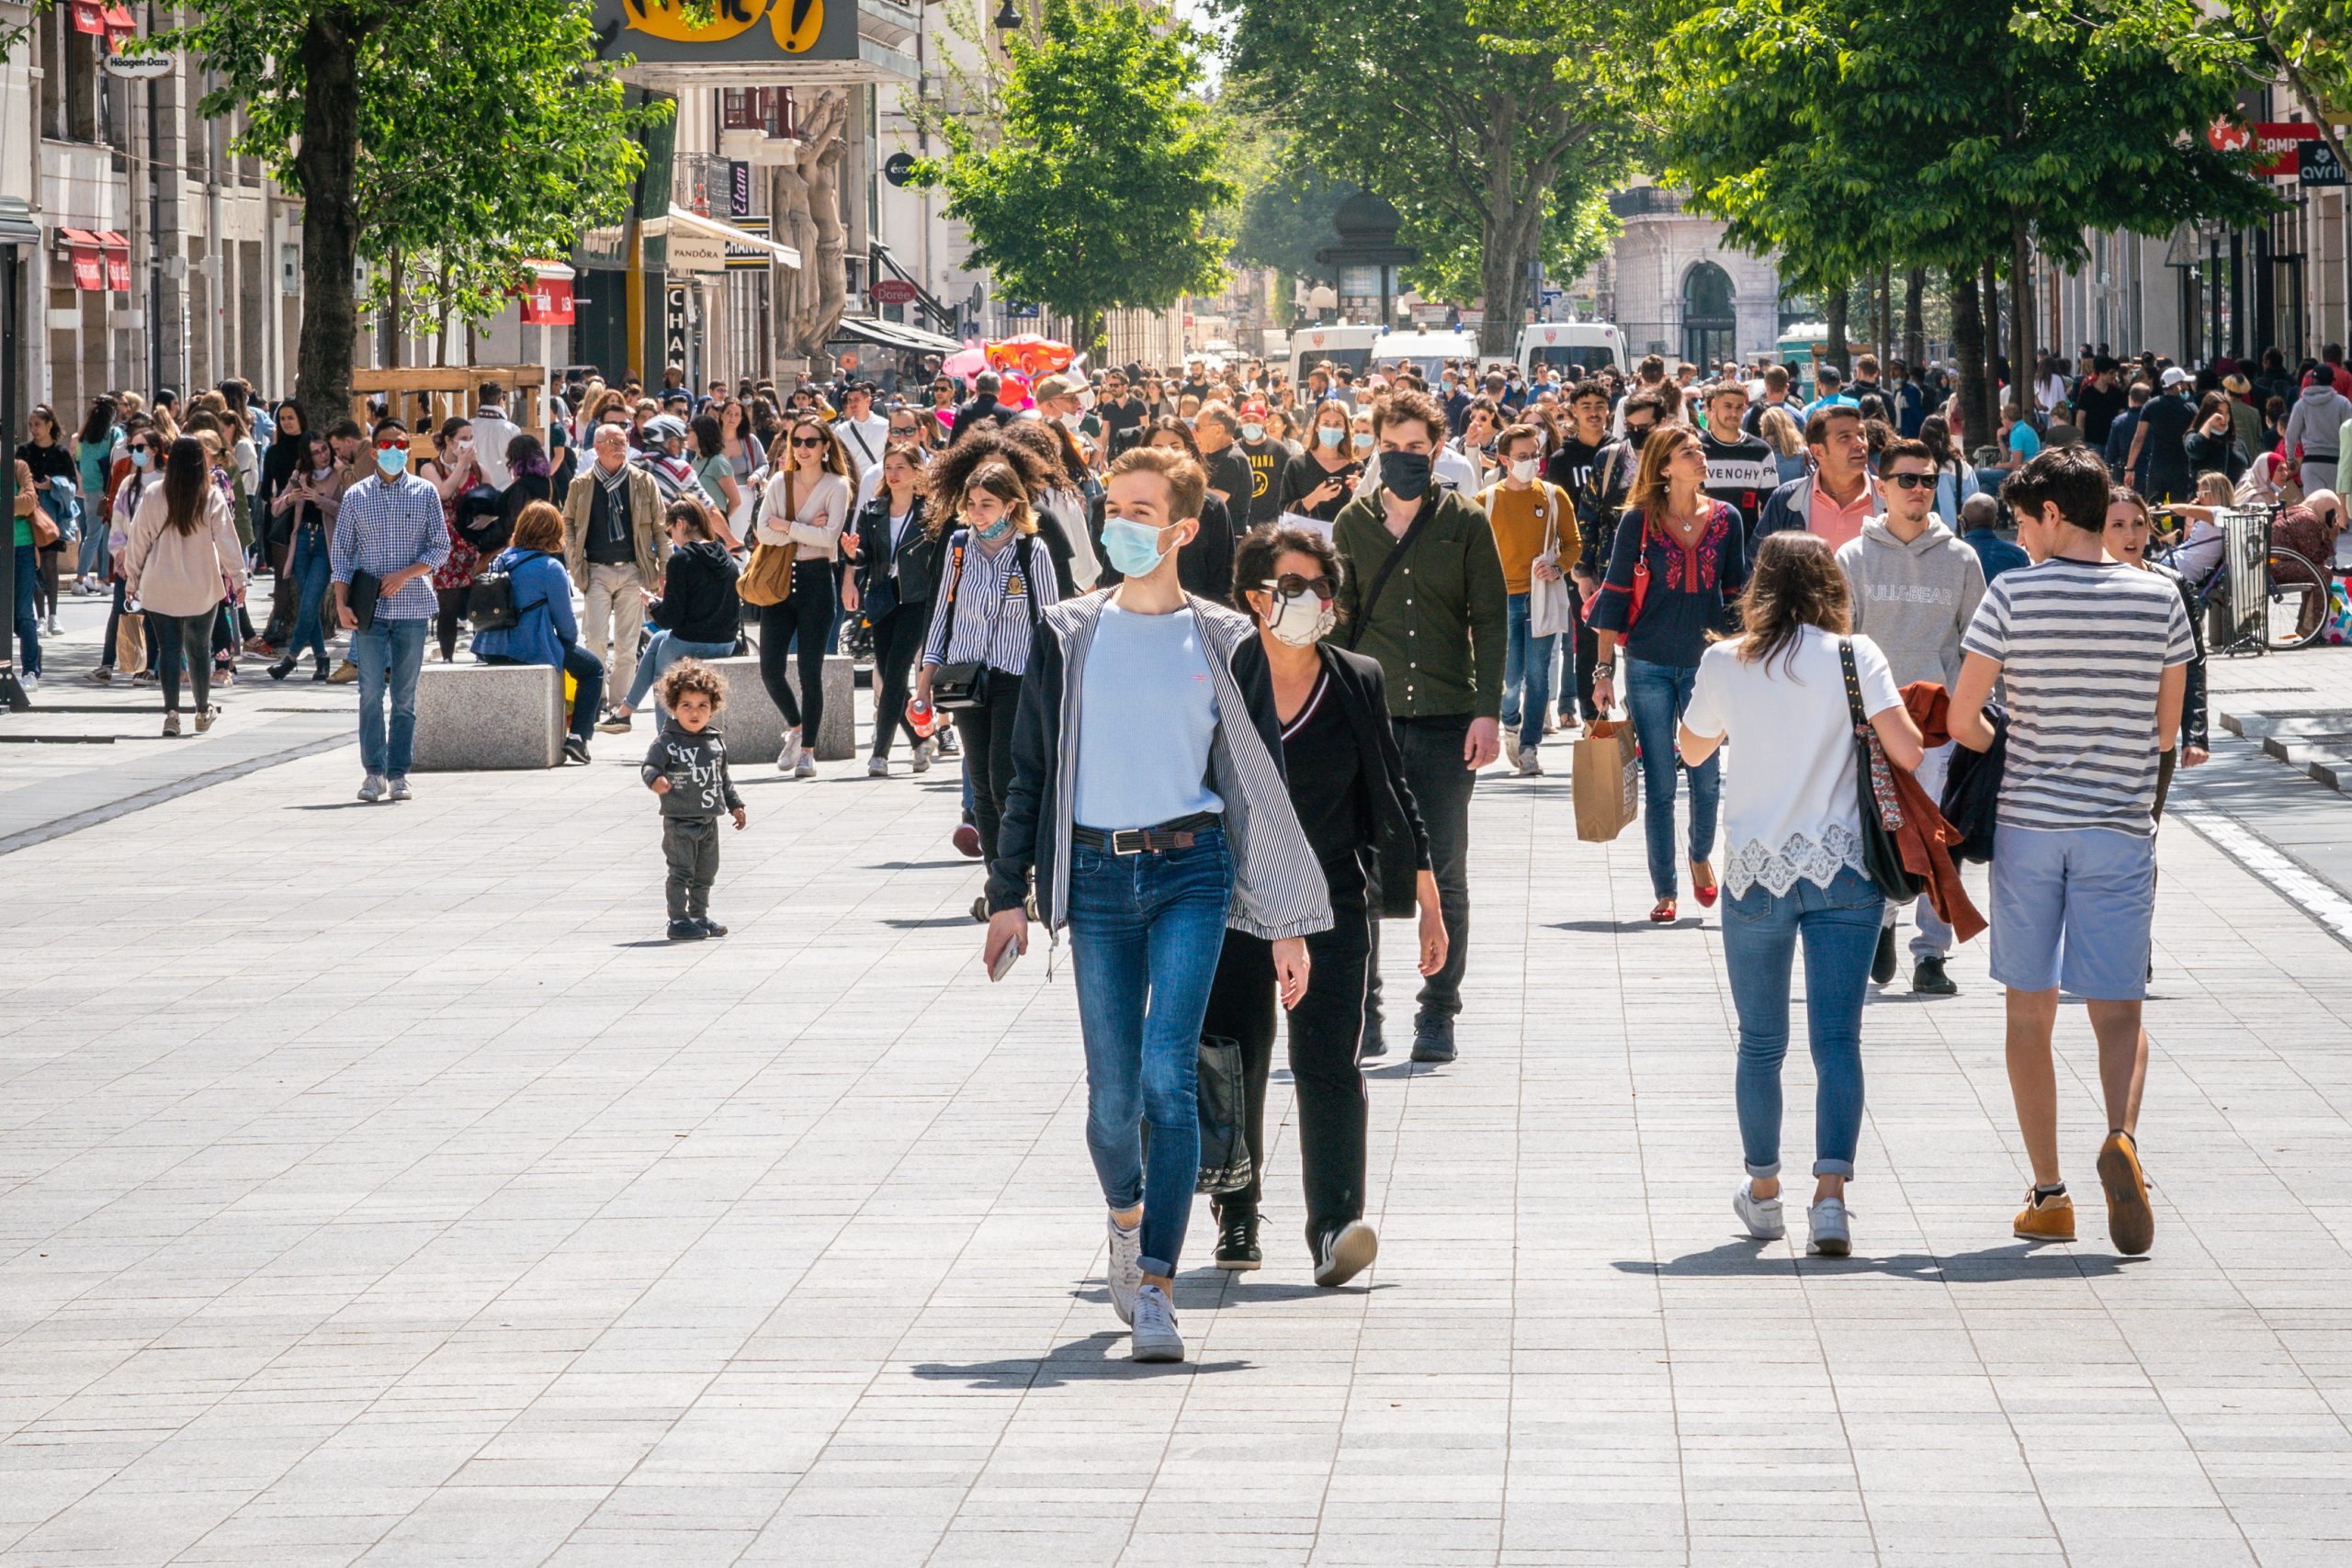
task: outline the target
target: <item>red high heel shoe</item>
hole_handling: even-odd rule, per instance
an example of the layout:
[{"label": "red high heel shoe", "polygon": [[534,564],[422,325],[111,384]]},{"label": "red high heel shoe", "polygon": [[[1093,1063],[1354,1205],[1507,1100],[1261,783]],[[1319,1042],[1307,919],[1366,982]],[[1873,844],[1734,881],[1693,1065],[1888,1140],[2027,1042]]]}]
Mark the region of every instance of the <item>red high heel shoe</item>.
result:
[{"label": "red high heel shoe", "polygon": [[1702,861],[1690,863],[1694,887],[1694,894],[1702,907],[1711,908],[1717,903],[1719,887],[1710,863]]}]

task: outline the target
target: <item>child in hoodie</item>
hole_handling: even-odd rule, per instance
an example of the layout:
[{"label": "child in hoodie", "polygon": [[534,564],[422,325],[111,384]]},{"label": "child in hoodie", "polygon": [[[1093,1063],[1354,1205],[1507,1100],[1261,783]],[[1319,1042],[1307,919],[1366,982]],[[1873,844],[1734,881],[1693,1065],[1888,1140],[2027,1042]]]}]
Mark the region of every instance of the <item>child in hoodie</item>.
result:
[{"label": "child in hoodie", "polygon": [[728,773],[723,735],[711,725],[727,694],[724,676],[697,659],[685,658],[668,668],[659,682],[659,695],[671,718],[648,751],[640,774],[661,801],[670,941],[691,941],[727,935],[727,928],[707,918],[707,900],[719,860],[716,818],[722,810],[729,814],[738,831],[747,825],[746,808]]},{"label": "child in hoodie", "polygon": [[[1859,536],[1839,547],[1836,557],[1849,586],[1852,631],[1867,634],[1885,655],[1897,687],[1926,681],[1953,689],[1962,665],[1962,639],[1985,592],[1985,575],[1977,549],[1955,536],[1933,513],[1937,468],[1928,447],[1917,440],[1895,440],[1882,452],[1877,479],[1884,515],[1866,521]],[[1957,988],[1943,971],[1953,934],[1924,895],[1917,902],[1912,990],[1932,996],[1955,994]],[[1900,906],[1889,901],[1872,968],[1872,980],[1885,985],[1895,974],[1894,930]],[[1930,798],[1940,798],[1952,748],[1949,742],[1927,751],[1915,775]]]}]

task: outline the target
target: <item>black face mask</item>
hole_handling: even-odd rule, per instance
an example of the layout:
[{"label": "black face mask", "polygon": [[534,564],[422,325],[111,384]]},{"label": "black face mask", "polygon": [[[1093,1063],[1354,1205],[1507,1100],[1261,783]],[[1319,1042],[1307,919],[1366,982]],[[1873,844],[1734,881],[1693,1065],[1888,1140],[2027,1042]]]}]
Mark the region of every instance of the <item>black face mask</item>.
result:
[{"label": "black face mask", "polygon": [[1429,488],[1431,473],[1430,455],[1401,452],[1385,452],[1379,455],[1381,486],[1401,500],[1413,501],[1421,497]]},{"label": "black face mask", "polygon": [[1651,426],[1634,427],[1628,426],[1626,434],[1626,438],[1632,448],[1637,451],[1641,450],[1655,427]]}]

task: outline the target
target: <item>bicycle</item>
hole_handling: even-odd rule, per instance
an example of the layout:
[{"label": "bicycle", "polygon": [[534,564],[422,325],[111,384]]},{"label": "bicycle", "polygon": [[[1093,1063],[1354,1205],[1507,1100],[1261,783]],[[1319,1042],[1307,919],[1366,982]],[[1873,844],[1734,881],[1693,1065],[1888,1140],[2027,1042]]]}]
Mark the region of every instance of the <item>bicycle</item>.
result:
[{"label": "bicycle", "polygon": [[[2173,547],[2163,558],[2189,580],[2195,612],[2208,620],[2210,652],[2231,655],[2290,650],[2312,641],[2325,625],[2329,610],[2328,574],[2304,556],[2271,539],[2276,507],[2257,505],[2218,511],[2213,520],[2220,532],[2222,548],[2200,580],[2181,565],[2186,544]],[[2177,516],[2168,506],[2159,515]]]}]

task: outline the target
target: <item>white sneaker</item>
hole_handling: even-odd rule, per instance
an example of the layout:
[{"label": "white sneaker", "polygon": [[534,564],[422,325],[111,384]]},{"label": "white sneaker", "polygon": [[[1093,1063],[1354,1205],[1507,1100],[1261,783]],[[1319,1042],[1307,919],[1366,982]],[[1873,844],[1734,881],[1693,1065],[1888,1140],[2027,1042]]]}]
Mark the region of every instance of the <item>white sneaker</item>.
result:
[{"label": "white sneaker", "polygon": [[1751,1237],[1762,1240],[1777,1240],[1785,1236],[1785,1224],[1781,1198],[1759,1200],[1753,1195],[1752,1183],[1744,1178],[1735,1191],[1733,1207],[1736,1214],[1743,1223]]},{"label": "white sneaker", "polygon": [[1538,749],[1530,747],[1521,747],[1519,751],[1515,765],[1518,776],[1526,777],[1543,776],[1544,773]]},{"label": "white sneaker", "polygon": [[1143,1280],[1140,1266],[1140,1220],[1132,1227],[1121,1227],[1114,1219],[1106,1215],[1109,1247],[1106,1281],[1113,1306],[1123,1323],[1132,1325],[1136,1320],[1136,1302]]},{"label": "white sneaker", "polygon": [[793,775],[798,779],[814,779],[817,775],[817,765],[812,751],[804,747],[801,750]]},{"label": "white sneaker", "polygon": [[1520,766],[1522,749],[1515,725],[1504,728],[1501,743],[1506,761],[1516,771]]},{"label": "white sneaker", "polygon": [[388,786],[384,776],[370,773],[366,777],[357,793],[357,798],[364,802],[372,804],[381,799],[385,794]]},{"label": "white sneaker", "polygon": [[870,757],[867,770],[868,777],[884,778],[888,775],[889,768],[887,758],[879,756]]},{"label": "white sneaker", "polygon": [[1809,1251],[1819,1256],[1840,1258],[1849,1256],[1851,1249],[1849,1213],[1841,1198],[1826,1197],[1815,1201],[1808,1208],[1810,1239]]},{"label": "white sneaker", "polygon": [[389,781],[389,796],[393,802],[412,799],[412,793],[408,778],[404,775],[391,777]]},{"label": "white sneaker", "polygon": [[1143,1285],[1136,1296],[1131,1342],[1131,1359],[1137,1362],[1181,1362],[1184,1358],[1184,1348],[1172,1307],[1165,1291],[1158,1284]]},{"label": "white sneaker", "polygon": [[787,774],[793,773],[798,766],[805,750],[797,736],[786,732],[783,739],[777,761],[778,771]]},{"label": "white sneaker", "polygon": [[916,774],[926,773],[932,763],[932,755],[934,743],[927,740],[918,745],[914,750],[911,762],[911,772]]}]

